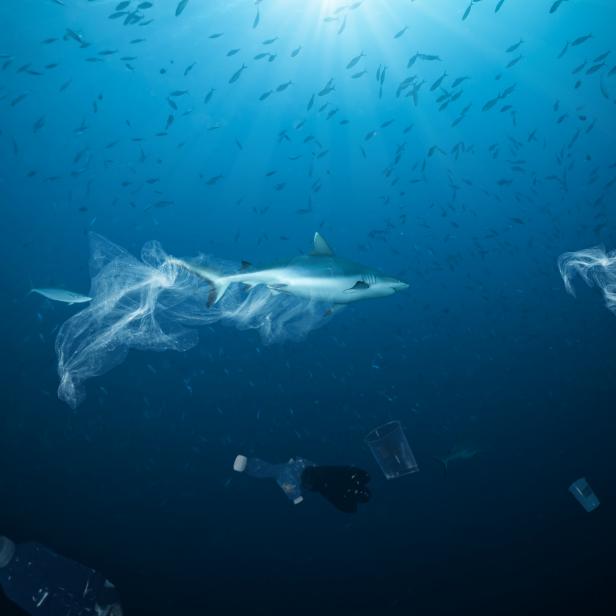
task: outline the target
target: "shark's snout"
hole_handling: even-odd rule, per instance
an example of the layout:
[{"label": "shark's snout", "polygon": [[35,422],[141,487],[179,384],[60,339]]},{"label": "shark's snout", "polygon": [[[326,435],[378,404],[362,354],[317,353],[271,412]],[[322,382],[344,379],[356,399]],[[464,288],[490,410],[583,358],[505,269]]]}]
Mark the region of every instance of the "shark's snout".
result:
[{"label": "shark's snout", "polygon": [[396,292],[404,290],[409,288],[409,284],[399,280],[394,280],[391,284],[391,288]]}]

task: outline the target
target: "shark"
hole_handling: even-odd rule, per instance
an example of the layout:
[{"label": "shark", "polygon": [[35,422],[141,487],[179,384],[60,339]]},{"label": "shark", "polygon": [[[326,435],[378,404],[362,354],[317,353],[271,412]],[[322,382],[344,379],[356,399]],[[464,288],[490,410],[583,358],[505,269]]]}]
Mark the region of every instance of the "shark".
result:
[{"label": "shark", "polygon": [[448,471],[448,465],[452,462],[473,459],[479,452],[478,450],[471,446],[454,446],[444,458],[435,458],[443,464],[445,473]]},{"label": "shark", "polygon": [[221,300],[231,284],[238,283],[251,288],[257,285],[264,285],[276,293],[285,293],[315,301],[329,304],[334,307],[329,311],[360,300],[385,297],[408,288],[408,284],[394,277],[386,276],[376,269],[336,256],[324,238],[317,231],[314,235],[312,252],[294,257],[262,268],[254,268],[249,262],[243,262],[241,270],[237,273],[225,275],[199,264],[172,257],[167,261],[172,265],[182,268],[206,281],[211,287],[208,298],[208,306],[212,306]]}]

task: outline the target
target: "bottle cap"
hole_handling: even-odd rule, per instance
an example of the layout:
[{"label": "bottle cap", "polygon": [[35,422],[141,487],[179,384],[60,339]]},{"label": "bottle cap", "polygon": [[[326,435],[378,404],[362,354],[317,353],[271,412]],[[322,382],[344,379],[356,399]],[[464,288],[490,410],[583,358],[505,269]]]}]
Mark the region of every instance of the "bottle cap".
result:
[{"label": "bottle cap", "polygon": [[242,455],[238,455],[235,459],[233,466],[233,470],[238,472],[242,472],[246,469],[247,463],[247,459],[246,457]]}]

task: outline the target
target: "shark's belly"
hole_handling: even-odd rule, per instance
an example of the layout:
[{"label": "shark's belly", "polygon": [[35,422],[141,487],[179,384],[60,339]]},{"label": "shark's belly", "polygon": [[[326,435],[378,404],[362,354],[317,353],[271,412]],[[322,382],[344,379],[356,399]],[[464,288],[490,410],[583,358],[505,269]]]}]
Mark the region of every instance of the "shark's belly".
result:
[{"label": "shark's belly", "polygon": [[302,297],[321,302],[335,304],[344,304],[353,302],[360,298],[357,294],[349,291],[354,284],[354,280],[335,277],[331,278],[323,277],[301,277],[293,280],[283,290],[298,297]]},{"label": "shark's belly", "polygon": [[348,303],[355,300],[354,294],[346,292],[355,282],[345,277],[323,275],[315,276],[308,273],[283,270],[270,272],[261,282],[274,291],[290,294],[295,296],[326,303]]}]

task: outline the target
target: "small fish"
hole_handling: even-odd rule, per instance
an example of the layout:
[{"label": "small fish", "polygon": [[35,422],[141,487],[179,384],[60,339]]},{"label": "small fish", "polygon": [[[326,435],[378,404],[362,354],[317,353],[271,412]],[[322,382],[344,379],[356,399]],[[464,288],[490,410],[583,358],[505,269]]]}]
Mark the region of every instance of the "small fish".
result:
[{"label": "small fish", "polygon": [[432,91],[436,90],[447,76],[447,72],[445,71],[432,85],[430,89]]},{"label": "small fish", "polygon": [[288,82],[283,83],[278,86],[277,85],[276,92],[281,92],[285,90],[291,85],[292,85],[292,81],[288,81]]},{"label": "small fish", "polygon": [[113,20],[119,19],[124,17],[125,19],[129,15],[129,11],[116,11],[108,15],[108,19]]},{"label": "small fish", "polygon": [[230,84],[235,83],[240,77],[242,73],[247,67],[244,63],[231,77],[228,82]]},{"label": "small fish", "polygon": [[396,39],[398,39],[402,37],[408,29],[408,26],[405,26],[405,27],[396,33],[393,38]]},{"label": "small fish", "polygon": [[25,99],[29,94],[29,92],[26,92],[19,95],[11,100],[11,107],[14,107]]},{"label": "small fish", "polygon": [[168,200],[160,200],[145,208],[145,211],[149,210],[153,208],[157,208],[159,209],[167,207],[174,205],[174,201]]},{"label": "small fish", "polygon": [[567,51],[569,47],[569,41],[567,41],[565,45],[557,57],[557,59],[561,59],[564,56]]},{"label": "small fish", "polygon": [[206,184],[211,186],[216,184],[218,182],[223,178],[223,176],[219,174],[211,177],[207,180]]},{"label": "small fish", "polygon": [[596,57],[593,61],[593,63],[597,63],[601,62],[606,59],[611,52],[609,50],[605,52]]},{"label": "small fish", "polygon": [[605,62],[601,62],[601,63],[595,65],[591,67],[586,71],[586,75],[589,75],[593,74],[605,66]]},{"label": "small fish", "polygon": [[500,96],[490,100],[483,106],[482,111],[488,111],[500,100]]},{"label": "small fish", "polygon": [[337,32],[338,35],[342,34],[344,31],[346,27],[347,20],[346,19],[346,15],[345,15],[341,24]]},{"label": "small fish", "polygon": [[257,10],[255,17],[253,21],[252,28],[254,29],[259,25],[260,19],[260,13],[258,9]]},{"label": "small fish", "polygon": [[473,4],[478,0],[471,0],[471,1],[463,14],[462,19],[462,21],[466,20],[470,14]]},{"label": "small fish", "polygon": [[500,99],[503,99],[511,95],[515,90],[517,84],[513,84],[505,89],[499,96]]},{"label": "small fish", "polygon": [[496,13],[500,12],[499,11],[502,7],[505,1],[506,0],[499,0],[495,8],[494,12]]},{"label": "small fish", "polygon": [[302,46],[299,46],[291,52],[291,57],[296,57],[300,52],[302,48]]},{"label": "small fish", "polygon": [[41,116],[41,117],[37,119],[33,126],[33,132],[36,133],[45,126],[45,116]]},{"label": "small fish", "polygon": [[65,28],[64,40],[72,39],[77,42],[81,44],[83,40],[82,36],[77,33],[73,30],[69,28]]},{"label": "small fish", "polygon": [[265,92],[259,97],[260,102],[268,98],[273,92],[273,90],[270,90]]},{"label": "small fish", "polygon": [[274,37],[274,38],[267,39],[262,42],[262,45],[270,45],[277,41],[278,39],[278,37]]},{"label": "small fish", "polygon": [[175,15],[177,17],[179,17],[185,9],[189,1],[190,0],[180,0],[176,8]]},{"label": "small fish", "polygon": [[448,465],[452,462],[473,459],[479,452],[475,448],[471,447],[454,446],[448,453],[447,455],[441,458],[435,458],[444,465],[445,474],[448,470]]},{"label": "small fish", "polygon": [[507,69],[511,68],[521,60],[523,56],[520,54],[510,61],[506,66]]},{"label": "small fish", "polygon": [[350,69],[354,67],[361,59],[361,58],[365,56],[364,52],[362,52],[357,56],[356,56],[349,61],[346,66],[346,69]]},{"label": "small fish", "polygon": [[455,89],[462,83],[466,80],[470,79],[469,78],[468,76],[462,76],[464,77],[460,77],[455,80],[454,81],[451,87],[453,88],[451,89]]},{"label": "small fish", "polygon": [[324,96],[335,90],[335,86],[333,86],[333,78],[331,78],[327,83],[323,89],[318,92],[318,96]]},{"label": "small fish", "polygon": [[77,303],[85,303],[91,301],[92,298],[78,293],[67,290],[56,288],[32,288],[29,293],[35,293],[41,295],[49,300],[66,303],[70,305]]},{"label": "small fish", "polygon": [[516,51],[523,43],[523,39],[520,39],[518,42],[513,44],[506,49],[506,53],[512,53]]},{"label": "small fish", "polygon": [[210,35],[207,37],[210,39],[216,39],[222,37],[224,33],[214,33]]},{"label": "small fish", "polygon": [[230,57],[238,53],[240,50],[239,48],[235,48],[228,51],[226,55],[228,56],[226,57]]},{"label": "small fish", "polygon": [[570,43],[572,47],[580,45],[584,43],[590,39],[593,35],[589,33],[589,34],[576,38],[575,40]]},{"label": "small fish", "polygon": [[384,67],[383,68],[381,72],[380,81],[381,82],[379,82],[381,86],[383,85],[385,78],[387,70],[387,66],[386,66]]},{"label": "small fish", "polygon": [[551,6],[549,12],[551,14],[555,13],[557,9],[561,6],[562,3],[566,1],[567,0],[556,0]]},{"label": "small fish", "polygon": [[586,66],[587,64],[587,60],[586,60],[581,64],[577,66],[577,67],[572,70],[572,74],[576,74],[583,70]]}]

